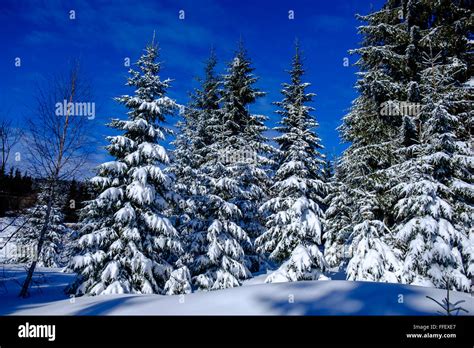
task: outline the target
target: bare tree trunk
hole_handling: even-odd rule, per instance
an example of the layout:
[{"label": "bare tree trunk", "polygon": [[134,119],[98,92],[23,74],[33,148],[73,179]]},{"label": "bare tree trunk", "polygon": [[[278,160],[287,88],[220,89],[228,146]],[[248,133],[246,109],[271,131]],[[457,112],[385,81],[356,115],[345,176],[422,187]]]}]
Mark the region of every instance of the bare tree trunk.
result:
[{"label": "bare tree trunk", "polygon": [[0,150],[1,156],[0,161],[0,175],[5,175],[7,163],[9,159],[12,150],[19,141],[22,135],[22,132],[14,128],[11,121],[2,121],[0,124]]},{"label": "bare tree trunk", "polygon": [[37,247],[36,255],[32,263],[29,268],[28,272],[19,295],[19,297],[25,298],[28,297],[29,292],[28,291],[31,284],[32,278],[35,271],[38,259],[40,256],[45,239],[46,233],[49,227],[50,218],[53,201],[54,195],[54,184],[51,184],[50,195],[49,193],[47,208],[44,221],[39,237]]},{"label": "bare tree trunk", "polygon": [[88,98],[88,89],[78,82],[78,69],[76,65],[72,70],[68,80],[55,80],[50,91],[39,91],[38,117],[30,121],[30,134],[31,142],[29,148],[32,163],[39,175],[49,179],[49,186],[46,198],[46,210],[43,223],[39,234],[36,255],[31,264],[19,295],[23,298],[27,297],[35,270],[50,228],[51,217],[53,206],[56,202],[56,190],[60,181],[76,173],[87,158],[88,150],[85,146],[85,126],[82,120],[71,116],[71,109],[67,108],[64,116],[55,114],[54,104],[63,100],[72,103],[78,98]]}]

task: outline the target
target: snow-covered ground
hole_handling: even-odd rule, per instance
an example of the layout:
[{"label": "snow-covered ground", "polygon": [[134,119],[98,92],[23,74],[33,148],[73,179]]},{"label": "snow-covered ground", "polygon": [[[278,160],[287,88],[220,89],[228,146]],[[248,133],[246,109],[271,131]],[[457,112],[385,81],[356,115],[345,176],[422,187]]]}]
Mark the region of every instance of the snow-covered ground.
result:
[{"label": "snow-covered ground", "polygon": [[[200,292],[182,296],[140,295],[108,295],[91,297],[69,298],[63,291],[64,287],[73,280],[74,274],[61,273],[59,269],[48,269],[40,268],[36,276],[37,283],[32,290],[31,297],[27,299],[20,299],[16,296],[26,273],[21,265],[0,265],[0,303],[0,315],[394,315],[436,315],[440,308],[425,296],[430,296],[440,301],[445,297],[446,291],[423,287],[394,284],[363,282],[353,282],[342,280],[263,284],[266,275],[261,275],[250,280],[241,287],[210,292]],[[474,298],[467,293],[451,292],[451,302],[465,300],[462,306],[469,311],[468,315],[474,315]]]},{"label": "snow-covered ground", "polygon": [[[21,226],[24,222],[24,218],[22,217],[15,218],[11,217],[2,217],[0,220],[0,262],[10,258],[16,253],[17,249],[15,241],[15,233],[19,226]],[[9,239],[13,234],[13,238]]]}]

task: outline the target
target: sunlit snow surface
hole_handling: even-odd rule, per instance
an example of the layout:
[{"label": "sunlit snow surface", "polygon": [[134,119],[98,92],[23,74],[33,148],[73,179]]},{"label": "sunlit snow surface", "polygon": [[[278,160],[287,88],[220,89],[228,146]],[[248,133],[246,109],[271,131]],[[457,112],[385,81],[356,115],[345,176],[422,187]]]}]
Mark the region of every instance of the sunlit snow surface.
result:
[{"label": "sunlit snow surface", "polygon": [[[90,297],[70,298],[63,292],[64,288],[74,278],[73,274],[62,273],[59,269],[50,269],[40,268],[35,278],[37,283],[32,289],[30,299],[19,299],[17,295],[25,275],[24,267],[17,265],[0,265],[0,315],[438,315],[439,306],[424,296],[428,295],[440,301],[445,297],[446,291],[424,287],[394,284],[363,282],[354,282],[342,280],[310,281],[283,283],[263,284],[266,275],[261,275],[246,282],[243,287],[209,292],[198,292],[183,296],[139,295],[107,295]],[[474,315],[474,298],[467,293],[451,292],[450,301],[466,300],[462,306],[470,312],[466,315]]]}]

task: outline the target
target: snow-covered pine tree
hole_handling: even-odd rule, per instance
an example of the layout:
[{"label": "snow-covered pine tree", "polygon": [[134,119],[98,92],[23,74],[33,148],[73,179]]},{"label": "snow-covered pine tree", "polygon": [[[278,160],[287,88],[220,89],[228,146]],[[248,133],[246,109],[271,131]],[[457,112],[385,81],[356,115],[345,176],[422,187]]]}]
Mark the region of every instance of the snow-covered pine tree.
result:
[{"label": "snow-covered pine tree", "polygon": [[277,112],[281,117],[280,125],[274,129],[282,134],[275,139],[279,146],[279,151],[276,157],[277,168],[273,179],[274,183],[271,189],[271,198],[262,205],[260,209],[268,215],[266,225],[267,231],[257,239],[258,250],[270,254],[270,258],[281,264],[280,268],[269,276],[265,281],[274,282],[324,279],[322,272],[326,271],[327,266],[320,248],[322,241],[322,224],[324,216],[321,206],[326,193],[326,185],[323,179],[324,156],[320,152],[323,147],[319,138],[313,129],[319,125],[311,114],[314,109],[307,104],[311,102],[314,94],[305,91],[311,85],[303,80],[304,71],[300,50],[296,44],[296,52],[294,56],[290,73],[291,82],[283,84],[283,100],[275,103],[279,108]]},{"label": "snow-covered pine tree", "polygon": [[264,135],[267,128],[263,122],[268,119],[265,115],[251,114],[249,106],[266,93],[260,91],[252,86],[259,80],[253,74],[254,69],[245,49],[242,41],[240,41],[238,51],[229,69],[228,74],[223,77],[223,94],[222,98],[223,120],[225,125],[224,136],[230,138],[225,141],[227,145],[222,152],[234,178],[238,180],[241,192],[233,201],[241,212],[240,226],[245,230],[250,239],[250,243],[243,243],[247,266],[251,272],[257,272],[266,267],[266,259],[256,250],[255,241],[265,230],[265,221],[259,209],[266,198],[270,184],[270,172],[274,163],[272,159],[274,149]]},{"label": "snow-covered pine tree", "polygon": [[219,114],[221,94],[221,89],[222,82],[220,76],[217,75],[215,71],[217,63],[217,59],[214,50],[211,50],[211,54],[206,63],[205,69],[204,78],[200,79],[201,85],[201,89],[197,89],[193,99],[192,108],[198,111],[195,124],[195,128],[192,145],[194,150],[193,151],[196,157],[197,167],[199,168],[208,160],[208,156],[212,151],[211,147],[214,143],[216,139],[216,133],[219,129],[220,114]]},{"label": "snow-covered pine tree", "polygon": [[355,237],[353,231],[355,226],[363,222],[356,203],[361,197],[356,192],[357,188],[361,193],[372,192],[377,185],[375,173],[380,169],[388,166],[390,162],[388,139],[390,139],[393,126],[379,115],[379,105],[389,98],[396,99],[394,91],[399,89],[387,72],[390,71],[380,64],[382,60],[387,61],[386,66],[390,64],[388,58],[394,55],[390,46],[385,47],[385,42],[391,40],[379,32],[378,26],[392,29],[391,32],[397,32],[393,22],[397,15],[397,11],[391,5],[386,5],[384,9],[362,18],[369,24],[358,29],[365,38],[361,48],[355,50],[361,57],[357,63],[361,71],[356,86],[360,93],[359,97],[355,100],[349,113],[344,117],[342,125],[339,129],[343,140],[351,144],[343,154],[337,166],[337,175],[328,199],[327,220],[325,240],[325,255],[331,266],[339,266],[345,257],[350,259],[352,255],[343,251],[348,251],[351,244],[349,237]]},{"label": "snow-covered pine tree", "polygon": [[326,155],[325,154],[324,166],[323,164],[322,172],[324,180],[327,183],[334,179],[335,172],[335,167],[336,161],[334,157],[331,159]]},{"label": "snow-covered pine tree", "polygon": [[[419,79],[419,68],[416,62],[421,52],[416,45],[418,30],[426,18],[425,3],[417,0],[402,1],[398,0],[387,0],[382,9],[365,16],[357,16],[367,24],[358,28],[363,37],[362,46],[350,52],[361,56],[356,64],[360,70],[356,87],[360,94],[354,102],[350,111],[343,119],[343,124],[340,128],[342,138],[350,144],[349,148],[345,151],[338,166],[340,185],[340,193],[334,193],[328,209],[331,216],[328,239],[326,241],[326,254],[331,253],[332,264],[339,264],[340,259],[334,256],[340,240],[350,236],[345,242],[349,244],[356,235],[353,231],[355,227],[364,222],[371,223],[375,221],[390,226],[394,218],[391,209],[392,195],[388,194],[392,178],[386,170],[399,161],[395,155],[397,138],[403,121],[399,115],[401,103],[410,102],[416,87],[416,83]],[[369,214],[358,214],[357,202],[365,195],[370,195],[371,205],[374,210]],[[343,214],[338,214],[337,210],[347,195],[352,196]],[[343,236],[330,235],[339,233],[333,227],[343,231]],[[362,217],[371,215],[371,219],[366,221]],[[387,241],[390,246],[395,241]]]},{"label": "snow-covered pine tree", "polygon": [[[404,155],[405,161],[391,169],[399,181],[393,190],[397,194],[398,201],[395,206],[397,217],[395,227],[400,244],[405,246],[403,275],[406,281],[413,284],[440,287],[445,287],[447,276],[454,289],[469,291],[470,285],[469,279],[474,269],[473,244],[463,227],[463,221],[456,221],[456,203],[464,204],[472,218],[473,207],[464,199],[473,193],[474,185],[466,180],[466,173],[472,173],[473,154],[466,143],[457,139],[456,133],[460,120],[457,113],[459,109],[466,101],[466,92],[457,81],[459,75],[464,75],[467,65],[457,58],[443,58],[441,51],[434,51],[430,33],[420,41],[430,52],[425,54],[423,62],[425,67],[421,74],[420,90],[423,104],[420,114],[414,119],[404,121],[413,124],[417,136],[410,145],[401,148],[400,153]],[[458,196],[459,186],[466,192]],[[401,137],[404,142],[406,137]]]},{"label": "snow-covered pine tree", "polygon": [[172,153],[169,167],[165,169],[165,173],[169,175],[173,182],[173,188],[178,195],[178,204],[172,205],[174,225],[184,243],[184,252],[180,258],[179,263],[190,264],[192,256],[189,251],[189,238],[193,234],[194,230],[200,222],[198,216],[195,197],[199,196],[203,188],[198,177],[198,173],[199,167],[194,146],[195,128],[198,122],[199,111],[192,103],[182,110],[182,119],[177,123],[178,132],[175,139],[172,143],[175,148]]},{"label": "snow-covered pine tree", "polygon": [[218,289],[239,286],[243,280],[251,276],[249,268],[258,269],[262,261],[260,256],[255,252],[252,241],[262,230],[258,206],[265,195],[266,186],[268,182],[268,175],[265,169],[271,163],[267,156],[269,149],[262,134],[265,129],[262,116],[252,115],[247,107],[263,94],[252,86],[258,80],[253,76],[251,63],[241,42],[235,57],[229,65],[228,72],[223,78],[222,96],[219,101],[222,105],[221,109],[213,111],[209,116],[209,128],[213,133],[212,144],[205,148],[204,162],[201,167],[207,191],[204,205],[206,209],[203,218],[207,223],[205,238],[200,237],[200,247],[196,249],[201,255],[196,255],[194,269],[200,272],[194,278],[194,282],[198,288],[205,290]]},{"label": "snow-covered pine tree", "polygon": [[472,279],[474,275],[474,156],[474,144],[473,140],[474,130],[474,91],[472,85],[474,77],[474,57],[472,53],[474,46],[472,38],[473,29],[472,8],[472,1],[440,1],[436,2],[428,2],[432,20],[431,25],[421,42],[425,47],[425,52],[429,53],[433,50],[438,53],[440,61],[446,65],[444,72],[447,76],[450,88],[439,91],[450,115],[454,117],[455,122],[451,124],[454,135],[453,140],[455,144],[452,160],[450,164],[451,178],[446,180],[453,194],[448,198],[453,208],[453,224],[463,237],[463,242],[457,246],[462,255],[463,266],[462,268],[463,274]]},{"label": "snow-covered pine tree", "polygon": [[356,206],[355,201],[356,193],[347,186],[341,177],[337,165],[336,171],[332,179],[328,184],[328,194],[325,199],[327,206],[325,213],[325,218],[323,239],[324,243],[324,255],[329,267],[337,267],[339,268],[343,266],[343,262],[348,254],[349,244],[345,242],[348,241],[352,232],[352,222],[354,210]]},{"label": "snow-covered pine tree", "polygon": [[[178,227],[180,234],[186,239],[186,250],[185,261],[189,267],[195,283],[196,277],[206,272],[209,261],[207,254],[208,249],[207,230],[212,222],[208,212],[209,199],[207,186],[209,179],[205,170],[206,163],[214,161],[213,152],[213,145],[220,130],[220,117],[219,106],[221,81],[215,72],[217,60],[213,49],[209,58],[206,63],[204,78],[198,80],[201,85],[191,96],[191,101],[185,111],[184,120],[180,125],[182,131],[175,142],[174,162],[171,169],[176,178],[176,184],[182,198],[178,213],[180,217]],[[202,287],[198,283],[196,287]]]},{"label": "snow-covered pine tree", "polygon": [[82,213],[84,225],[79,243],[82,249],[81,253],[73,258],[70,267],[79,274],[73,289],[78,294],[88,294],[93,295],[117,293],[175,293],[178,288],[188,292],[190,286],[182,285],[187,273],[185,269],[176,277],[170,277],[173,269],[172,263],[183,250],[177,232],[164,212],[168,209],[169,203],[175,201],[175,194],[172,190],[169,177],[162,171],[169,161],[166,149],[157,142],[164,140],[169,130],[162,125],[167,115],[174,113],[177,108],[176,102],[165,95],[171,80],[162,80],[159,75],[161,66],[158,60],[158,46],[152,41],[138,61],[138,71],[131,69],[127,85],[136,88],[133,96],[125,95],[115,99],[128,109],[128,120],[113,119],[109,126],[122,132],[122,135],[108,137],[109,145],[105,148],[116,160],[99,165],[97,176],[91,180],[99,192],[97,198],[88,202]]},{"label": "snow-covered pine tree", "polygon": [[353,231],[353,236],[350,236],[351,243],[348,252],[352,257],[348,263],[346,272],[348,280],[356,281],[360,280],[398,283],[401,278],[401,251],[393,247],[391,243],[393,239],[390,232],[387,234],[387,228],[382,221],[374,219],[373,211],[377,210],[373,205],[376,201],[373,196],[365,192],[357,202],[359,218],[362,222],[354,226]]},{"label": "snow-covered pine tree", "polygon": [[[452,211],[447,215],[445,210],[432,209],[427,206],[421,207],[405,207],[405,218],[412,214],[423,216],[428,210],[438,218],[448,221],[455,228],[447,234],[442,233],[446,249],[452,248],[451,257],[446,253],[444,261],[439,261],[445,266],[457,268],[451,275],[458,278],[457,282],[449,282],[459,289],[466,289],[464,278],[454,274],[458,272],[469,277],[472,273],[472,241],[473,201],[472,186],[473,182],[472,153],[469,149],[469,142],[472,138],[471,127],[473,116],[472,106],[473,92],[461,87],[466,85],[472,75],[472,44],[469,38],[472,26],[470,3],[463,1],[441,1],[433,2],[412,0],[406,3],[406,22],[411,31],[406,54],[407,65],[414,74],[406,86],[408,103],[424,104],[422,115],[397,115],[402,122],[395,155],[397,159],[387,171],[390,185],[397,185],[396,189],[386,192],[385,196],[393,199],[393,205],[398,204],[396,208],[384,209],[390,211],[397,212],[402,198],[406,196],[418,201],[428,197],[437,202],[447,203]],[[408,282],[416,281],[432,285],[443,286],[443,275],[433,269],[432,274],[437,274],[437,280],[426,276],[426,269],[431,266],[425,264],[420,266],[410,275],[405,277]],[[428,136],[425,129],[428,125],[443,119],[448,122],[443,121],[436,126],[437,132],[443,127],[443,132],[449,130],[438,145],[424,143]],[[403,228],[403,213],[386,219],[394,225],[390,228],[397,231]],[[421,229],[421,235],[436,238],[439,228],[434,225]],[[434,251],[434,243],[427,238],[423,243],[427,255]],[[427,159],[443,158],[442,153],[452,156],[451,161],[441,161],[435,165]],[[456,263],[445,261],[452,258],[457,259]],[[449,117],[442,117],[443,112],[448,112]],[[434,133],[431,140],[439,139]],[[446,267],[441,273],[450,272]],[[440,114],[433,111],[437,107]],[[410,178],[408,173],[416,173]],[[413,235],[401,240],[411,239]]]},{"label": "snow-covered pine tree", "polygon": [[67,261],[65,258],[64,249],[68,241],[69,232],[64,223],[64,216],[61,211],[59,202],[54,202],[51,208],[50,218],[43,246],[40,255],[37,255],[37,245],[39,238],[39,232],[44,223],[47,206],[44,192],[40,192],[38,196],[38,201],[34,206],[26,210],[24,217],[27,221],[25,225],[21,227],[15,240],[17,248],[15,257],[9,262],[22,263],[26,263],[31,262],[34,258],[38,258],[38,266],[49,267],[62,267],[66,265]]},{"label": "snow-covered pine tree", "polygon": [[[215,66],[217,62],[213,50],[206,64],[205,74],[206,74],[205,80],[198,80],[202,85],[202,89],[196,89],[192,95],[189,104],[184,108],[182,113],[183,119],[178,122],[177,127],[179,131],[173,144],[175,147],[172,163],[167,170],[173,174],[175,178],[175,185],[184,200],[189,196],[196,195],[202,191],[198,177],[198,171],[204,159],[201,152],[206,150],[212,139],[211,132],[207,127],[209,122],[206,113],[208,109],[213,110],[218,109],[218,98],[217,91],[218,81],[214,74]],[[214,94],[214,104],[206,98],[211,98],[210,94]]]}]

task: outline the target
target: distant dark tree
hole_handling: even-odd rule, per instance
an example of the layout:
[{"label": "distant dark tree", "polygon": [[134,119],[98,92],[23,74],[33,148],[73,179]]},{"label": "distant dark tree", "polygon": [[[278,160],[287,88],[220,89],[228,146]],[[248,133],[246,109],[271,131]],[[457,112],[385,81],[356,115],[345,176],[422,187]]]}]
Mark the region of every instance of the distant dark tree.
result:
[{"label": "distant dark tree", "polygon": [[6,171],[7,164],[12,150],[14,146],[18,143],[22,135],[22,133],[19,129],[12,126],[12,122],[8,120],[0,121],[0,176],[4,176]]},{"label": "distant dark tree", "polygon": [[326,157],[322,166],[322,177],[323,177],[325,182],[327,182],[331,181],[331,180],[334,175],[334,160],[330,159],[331,158]]},{"label": "distant dark tree", "polygon": [[84,202],[92,198],[89,185],[86,183],[78,181],[74,179],[69,183],[69,186],[68,192],[62,212],[63,212],[65,218],[65,222],[76,223],[79,221],[79,210],[85,206]]},{"label": "distant dark tree", "polygon": [[20,209],[30,207],[24,202],[27,197],[32,195],[33,191],[32,185],[33,181],[31,177],[26,174],[28,173],[22,174],[19,168],[15,170],[12,166],[8,175],[0,175],[0,217],[5,215],[9,211],[15,211]]},{"label": "distant dark tree", "polygon": [[64,218],[66,222],[77,222],[78,218],[77,212],[78,206],[78,202],[79,190],[77,181],[73,179],[70,184],[68,194],[63,208]]}]

